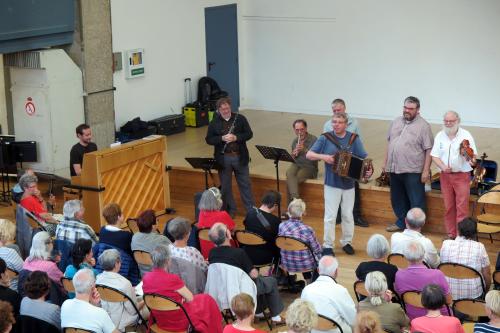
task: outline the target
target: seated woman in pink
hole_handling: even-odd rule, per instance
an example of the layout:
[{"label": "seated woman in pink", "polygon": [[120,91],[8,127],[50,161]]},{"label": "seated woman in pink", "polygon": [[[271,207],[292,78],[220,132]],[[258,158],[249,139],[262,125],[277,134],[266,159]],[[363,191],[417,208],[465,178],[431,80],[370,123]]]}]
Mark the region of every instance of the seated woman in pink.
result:
[{"label": "seated woman in pink", "polygon": [[[205,228],[211,228],[214,224],[219,222],[225,224],[231,232],[235,229],[235,223],[226,211],[221,211],[222,203],[222,196],[218,188],[212,187],[204,191],[200,200],[198,207],[200,211],[197,226],[198,229]],[[212,242],[200,239],[201,252],[204,258],[207,259],[210,251],[214,246]],[[235,243],[231,243],[234,247]]]},{"label": "seated woman in pink", "polygon": [[439,333],[443,332],[450,333],[464,333],[464,330],[458,318],[449,316],[443,316],[440,310],[446,303],[446,297],[442,288],[436,284],[429,284],[422,289],[421,301],[428,313],[424,316],[415,318],[411,322],[411,332],[422,332]]},{"label": "seated woman in pink", "polygon": [[44,231],[36,233],[33,238],[29,256],[26,259],[23,265],[23,270],[34,271],[42,271],[47,273],[48,277],[58,285],[61,286],[61,279],[63,274],[55,262],[49,260],[51,252],[53,248],[53,243],[48,233]]},{"label": "seated woman in pink", "polygon": [[[145,275],[143,279],[143,290],[144,294],[158,294],[166,296],[183,305],[190,318],[195,330],[204,333],[222,333],[222,317],[219,309],[214,299],[209,294],[203,294],[193,295],[178,276],[168,272],[168,267],[170,259],[170,251],[167,245],[160,245],[155,248],[151,254],[153,265],[153,270]],[[161,329],[171,331],[185,331],[189,324],[184,312],[180,309],[171,311],[159,311],[153,310],[149,320],[154,320]]]}]

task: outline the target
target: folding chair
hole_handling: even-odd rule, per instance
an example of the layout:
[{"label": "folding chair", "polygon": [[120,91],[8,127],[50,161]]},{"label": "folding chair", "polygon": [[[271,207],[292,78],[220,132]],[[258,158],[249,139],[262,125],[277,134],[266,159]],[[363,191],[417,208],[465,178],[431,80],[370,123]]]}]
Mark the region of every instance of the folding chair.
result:
[{"label": "folding chair", "polygon": [[6,273],[9,278],[9,280],[11,280],[17,278],[19,274],[18,272],[9,268],[7,268],[6,271]]},{"label": "folding chair", "polygon": [[463,324],[462,325],[462,326],[464,330],[465,333],[473,333],[474,331],[474,324],[476,323],[465,323]]},{"label": "folding chair", "polygon": [[201,228],[197,230],[198,239],[207,241],[211,242],[211,241],[208,235],[210,228]]},{"label": "folding chair", "polygon": [[496,185],[495,187],[484,193],[479,196],[474,206],[473,212],[481,206],[480,213],[476,216],[477,222],[477,232],[488,235],[491,243],[493,243],[493,239],[492,235],[500,232],[500,214],[490,213],[486,211],[486,206],[500,206],[500,185]]},{"label": "folding chair", "polygon": [[[180,309],[185,315],[189,323],[188,328],[184,332],[194,332],[194,327],[190,318],[184,307],[179,303],[173,300],[168,297],[157,294],[144,294],[144,302],[151,312],[151,316],[154,318],[152,311],[154,310],[159,311],[175,311]],[[151,330],[156,333],[165,333],[170,331],[160,329],[156,323],[152,324],[152,320],[149,320],[148,327]]]},{"label": "folding chair", "polygon": [[460,279],[472,279],[479,278],[481,282],[482,290],[482,294],[479,298],[483,299],[486,293],[486,289],[484,281],[481,274],[473,268],[468,266],[456,263],[441,263],[437,268],[442,271],[445,276],[449,278]]},{"label": "folding chair", "polygon": [[500,285],[500,271],[495,271],[493,274],[493,280],[495,284],[496,285]]},{"label": "folding chair", "polygon": [[134,252],[133,250],[133,256],[135,260],[138,264],[150,266],[154,265],[153,264],[151,256],[152,255],[148,252],[139,250],[135,250]]},{"label": "folding chair", "polygon": [[69,293],[75,293],[74,284],[73,286],[72,279],[66,277],[62,277],[61,279],[61,283],[62,283],[64,289]]},{"label": "folding chair", "polygon": [[[407,304],[411,305],[415,307],[424,309],[424,307],[421,302],[421,292],[419,291],[405,291],[401,296],[402,303],[403,307],[406,313],[407,311],[406,306]],[[450,307],[446,303],[446,308],[449,316],[451,316],[451,312]]]},{"label": "folding chair", "polygon": [[93,333],[92,331],[80,328],[79,328],[68,327],[64,328],[64,333]]},{"label": "folding chair", "polygon": [[479,317],[487,317],[485,306],[485,302],[481,300],[469,299],[461,299],[453,302],[452,308],[454,313],[457,311],[468,316],[465,320],[475,322],[479,321]]},{"label": "folding chair", "polygon": [[288,236],[278,236],[275,241],[278,248],[282,250],[293,251],[302,251],[306,250],[309,251],[314,261],[314,268],[310,271],[314,271],[317,267],[318,264],[314,255],[314,253],[310,245],[301,240],[294,237]]},{"label": "folding chair", "polygon": [[[236,230],[235,232],[235,236],[236,240],[240,246],[246,247],[247,246],[249,247],[254,246],[263,245],[267,244],[266,240],[261,236],[253,232],[248,231],[244,230]],[[255,265],[253,266],[259,269],[260,268],[270,266],[272,267],[274,263],[272,260],[271,262],[259,265]]]},{"label": "folding chair", "polygon": [[133,218],[128,218],[126,221],[127,226],[130,231],[134,234],[139,232],[139,229],[137,223],[137,219]]},{"label": "folding chair", "polygon": [[343,329],[342,328],[337,322],[330,318],[320,314],[318,314],[318,322],[315,328],[316,330],[323,331],[328,331],[333,330],[338,328],[338,330],[342,333],[343,333]]},{"label": "folding chair", "polygon": [[368,297],[369,295],[369,294],[365,287],[365,282],[360,280],[356,281],[355,280],[353,287],[356,298],[358,303],[361,301],[361,296]]},{"label": "folding chair", "polygon": [[388,263],[393,265],[397,267],[399,269],[404,269],[408,267],[409,265],[409,263],[403,255],[399,253],[393,253],[388,256],[387,261]]},{"label": "folding chair", "polygon": [[138,317],[137,323],[134,325],[136,329],[137,326],[145,322],[145,321],[135,303],[130,297],[121,291],[111,287],[104,285],[100,284],[96,284],[96,287],[102,300],[113,303],[121,303],[130,302],[135,310]]}]

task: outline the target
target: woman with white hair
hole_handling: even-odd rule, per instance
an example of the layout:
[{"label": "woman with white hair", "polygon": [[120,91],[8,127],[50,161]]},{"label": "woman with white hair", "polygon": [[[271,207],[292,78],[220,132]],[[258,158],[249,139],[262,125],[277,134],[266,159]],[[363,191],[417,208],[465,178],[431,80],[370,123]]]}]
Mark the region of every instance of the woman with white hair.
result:
[{"label": "woman with white hair", "polygon": [[[205,228],[211,228],[215,223],[219,222],[225,224],[231,232],[235,229],[235,223],[229,214],[225,211],[221,210],[222,204],[222,195],[220,191],[217,187],[212,187],[203,192],[198,207],[200,211],[197,226],[198,229]],[[208,260],[208,255],[210,251],[214,246],[213,242],[202,240],[200,240],[200,244],[201,252],[204,258]]]},{"label": "woman with white hair", "polygon": [[[306,210],[306,205],[304,201],[300,199],[295,199],[288,205],[288,220],[280,224],[279,229],[278,236],[283,236],[292,237],[300,240],[309,245],[313,252],[314,258],[309,250],[294,251],[280,250],[281,254],[282,264],[288,272],[308,272],[316,269],[315,261],[317,263],[321,256],[321,247],[316,237],[314,230],[309,226],[303,223],[302,218],[305,214]],[[309,276],[305,276],[305,278],[309,278]]]},{"label": "woman with white hair", "polygon": [[395,276],[398,270],[396,266],[386,262],[386,259],[390,251],[389,243],[383,234],[374,234],[369,239],[367,245],[367,253],[373,260],[360,263],[355,272],[358,279],[365,282],[366,275],[371,272],[376,271],[382,272],[386,277],[388,288],[393,291],[394,287]]},{"label": "woman with white hair", "polygon": [[485,307],[486,313],[490,320],[488,323],[476,323],[474,327],[474,332],[483,333],[500,332],[500,290],[491,290],[486,294],[485,301]]},{"label": "woman with white hair", "polygon": [[[177,302],[182,304],[187,312],[196,331],[203,333],[222,333],[222,317],[219,309],[214,299],[209,294],[198,294],[193,296],[192,292],[186,287],[184,283],[177,275],[169,273],[168,267],[169,265],[171,254],[168,246],[160,245],[155,248],[151,254],[153,265],[153,270],[145,275],[143,279],[143,290],[144,294],[150,294],[154,293],[166,296]],[[150,313],[159,327],[164,330],[173,331],[185,331],[189,324],[183,311],[181,309],[173,311],[160,311],[154,310]]]},{"label": "woman with white hair", "polygon": [[375,311],[380,317],[383,328],[387,331],[394,333],[401,333],[403,328],[407,328],[409,325],[409,320],[400,305],[396,303],[391,303],[392,293],[388,288],[385,275],[381,272],[377,271],[373,271],[366,275],[365,283],[365,287],[369,294],[369,296],[360,302],[358,306],[358,312],[365,311]]},{"label": "woman with white hair", "polygon": [[49,260],[51,252],[53,249],[53,243],[49,234],[44,231],[36,233],[33,238],[29,256],[26,259],[23,265],[23,270],[34,271],[41,271],[46,272],[50,279],[58,285],[61,286],[61,279],[63,274],[55,262]]},{"label": "woman with white hair", "polygon": [[315,310],[314,305],[310,302],[299,298],[294,300],[288,308],[286,314],[286,323],[288,327],[288,333],[306,333],[310,332],[317,324],[318,320],[318,316]]}]

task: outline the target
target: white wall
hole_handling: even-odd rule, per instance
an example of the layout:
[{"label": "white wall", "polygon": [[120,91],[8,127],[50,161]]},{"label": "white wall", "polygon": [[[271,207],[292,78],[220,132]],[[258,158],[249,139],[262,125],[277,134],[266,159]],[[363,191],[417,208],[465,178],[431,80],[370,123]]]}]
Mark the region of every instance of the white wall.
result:
[{"label": "white wall", "polygon": [[412,1],[390,0],[358,0],[354,1],[324,0],[305,1],[299,0],[252,0],[244,3],[240,28],[244,33],[240,44],[240,53],[245,55],[244,65],[240,73],[242,108],[321,114],[330,114],[330,101],[339,96],[346,100],[349,112],[362,118],[391,119],[400,114],[404,97],[414,95],[421,99],[423,116],[433,122],[440,122],[445,109],[453,109],[461,113],[464,124],[493,127],[500,127],[500,105],[497,100],[500,89],[500,0],[430,0]]},{"label": "white wall", "polygon": [[0,54],[0,124],[2,129],[2,133],[5,135],[6,134],[10,134],[8,132],[7,109],[5,91],[5,76],[4,71],[3,56],[4,55]]},{"label": "white wall", "polygon": [[184,102],[184,78],[191,76],[196,97],[196,85],[199,78],[206,75],[205,31],[204,12],[205,7],[234,3],[239,1],[207,0],[151,0],[138,2],[130,0],[111,0],[113,52],[123,52],[130,49],[145,48],[145,76],[133,79],[125,79],[125,70],[114,73],[114,85],[117,89],[115,93],[115,103],[116,125],[117,129],[130,119],[139,116],[144,120],[148,120],[174,113],[180,113]]}]

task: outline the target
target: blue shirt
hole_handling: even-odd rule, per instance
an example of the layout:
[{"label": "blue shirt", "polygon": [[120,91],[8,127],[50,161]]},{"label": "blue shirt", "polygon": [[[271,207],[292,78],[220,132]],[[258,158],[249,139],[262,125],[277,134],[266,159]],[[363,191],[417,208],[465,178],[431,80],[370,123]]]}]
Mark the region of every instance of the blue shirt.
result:
[{"label": "blue shirt", "polygon": [[[354,180],[334,174],[332,170],[332,164],[325,163],[325,177],[324,184],[333,187],[343,189],[350,189],[354,187]],[[333,155],[339,150],[337,146],[327,139],[325,135],[321,135],[310,149],[312,151],[319,154]],[[365,159],[367,154],[359,137],[358,136],[348,150],[358,157]],[[336,136],[334,132],[331,132],[338,140],[342,147],[346,147],[348,144],[351,136],[351,132],[347,131],[345,136],[342,138]]]}]

